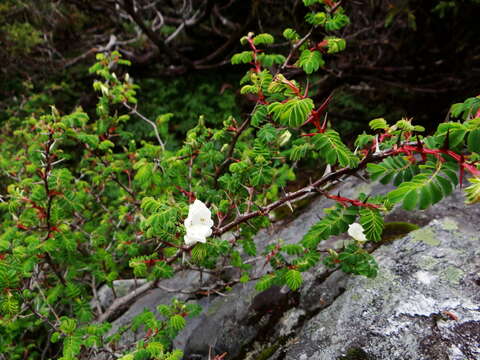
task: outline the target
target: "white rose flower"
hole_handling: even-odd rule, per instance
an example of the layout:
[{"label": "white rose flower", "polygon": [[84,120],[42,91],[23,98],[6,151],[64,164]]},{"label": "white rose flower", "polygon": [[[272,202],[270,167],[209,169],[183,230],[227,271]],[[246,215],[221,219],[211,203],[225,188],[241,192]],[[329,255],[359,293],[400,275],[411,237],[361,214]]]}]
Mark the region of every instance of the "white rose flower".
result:
[{"label": "white rose flower", "polygon": [[354,223],[349,225],[348,232],[349,236],[358,241],[363,241],[361,242],[367,241],[367,239],[364,233],[364,229],[361,224],[357,223]]},{"label": "white rose flower", "polygon": [[184,224],[186,228],[186,234],[184,237],[185,244],[188,246],[192,245],[198,242],[205,243],[207,237],[211,235],[212,233],[213,220],[211,218],[211,212],[206,206],[203,202],[197,199],[194,203],[189,206],[189,210],[188,217],[185,219]]}]

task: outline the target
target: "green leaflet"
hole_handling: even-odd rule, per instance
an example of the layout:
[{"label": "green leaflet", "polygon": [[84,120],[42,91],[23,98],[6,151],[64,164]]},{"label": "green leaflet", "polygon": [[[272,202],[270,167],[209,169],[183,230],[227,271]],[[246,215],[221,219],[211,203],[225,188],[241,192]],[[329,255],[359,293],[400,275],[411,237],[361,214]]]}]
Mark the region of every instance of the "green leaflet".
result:
[{"label": "green leaflet", "polygon": [[184,317],[180,315],[175,315],[171,317],[169,321],[169,324],[171,328],[177,331],[179,331],[185,327],[186,323],[186,321]]},{"label": "green leaflet", "polygon": [[268,274],[263,276],[257,281],[257,282],[255,285],[255,289],[258,291],[262,291],[266,290],[275,284],[276,276],[272,274]]},{"label": "green leaflet", "polygon": [[242,64],[251,63],[249,62],[253,61],[253,52],[251,51],[243,51],[243,52],[233,55],[231,59],[231,63],[234,65],[238,64]]},{"label": "green leaflet", "polygon": [[376,277],[378,270],[378,265],[373,256],[363,249],[354,244],[348,244],[343,251],[338,254],[332,254],[325,259],[326,266],[333,267],[339,265],[341,270],[348,273],[370,277]]},{"label": "green leaflet", "polygon": [[307,49],[302,52],[298,61],[298,65],[306,72],[304,73],[310,74],[316,71],[321,67],[323,67],[325,63],[320,52],[315,50],[313,52]]},{"label": "green leaflet", "polygon": [[379,210],[371,208],[364,207],[359,211],[360,219],[360,223],[364,229],[364,232],[368,240],[376,242],[380,241],[381,239],[384,226],[384,220],[383,216]]},{"label": "green leaflet", "polygon": [[440,201],[444,197],[450,194],[458,183],[458,179],[456,173],[456,164],[448,163],[436,163],[429,161],[424,165],[420,166],[420,173],[414,176],[410,181],[404,182],[396,189],[388,194],[388,200],[394,203],[403,202],[403,207],[407,210],[413,210],[416,208],[422,210]]},{"label": "green leaflet", "polygon": [[274,119],[280,123],[280,124],[294,128],[298,127],[306,121],[308,116],[312,110],[314,106],[313,102],[310,98],[300,99],[296,98],[292,99],[285,103],[275,102],[268,106],[268,112],[273,115]]},{"label": "green leaflet", "polygon": [[291,269],[286,272],[284,277],[286,285],[292,290],[294,291],[298,289],[301,285],[303,281],[302,276],[300,271],[293,269]]},{"label": "green leaflet", "polygon": [[383,118],[378,118],[371,120],[369,123],[369,127],[373,130],[385,130],[389,127],[385,119]]},{"label": "green leaflet", "polygon": [[395,156],[384,159],[381,163],[377,164],[371,163],[367,164],[367,170],[372,180],[379,180],[383,184],[387,184],[393,181],[393,185],[397,186],[404,182],[411,180],[413,176],[418,173],[418,166],[410,162],[403,156]]},{"label": "green leaflet", "polygon": [[452,122],[444,123],[439,125],[437,130],[434,135],[436,140],[437,146],[441,147],[447,144],[450,149],[454,148],[462,143],[467,132],[467,128],[463,124]]},{"label": "green leaflet", "polygon": [[310,249],[315,249],[320,241],[327,239],[330,235],[338,235],[346,231],[347,231],[349,224],[353,223],[358,213],[358,208],[353,206],[345,207],[337,203],[333,208],[325,210],[326,215],[317,223],[310,228],[306,235],[302,238],[301,244]]},{"label": "green leaflet", "polygon": [[284,30],[283,35],[287,40],[296,40],[300,39],[300,37],[298,33],[293,29],[289,28],[288,28]]},{"label": "green leaflet", "polygon": [[320,0],[303,0],[304,5],[306,6],[310,6],[318,3],[322,3],[324,1]]},{"label": "green leaflet", "polygon": [[468,151],[480,153],[480,127],[469,132],[469,134],[467,138]]},{"label": "green leaflet", "polygon": [[254,37],[253,40],[254,45],[268,44],[272,44],[274,41],[274,37],[271,35],[267,33],[261,33],[263,34],[259,34]]},{"label": "green leaflet", "polygon": [[346,42],[344,39],[340,38],[333,37],[329,37],[327,38],[328,52],[329,54],[341,52],[341,51],[345,50],[346,46]]},{"label": "green leaflet", "polygon": [[263,105],[258,105],[255,109],[252,116],[251,121],[252,126],[259,127],[263,121],[265,121],[268,114],[268,110],[267,106]]},{"label": "green leaflet", "polygon": [[468,204],[472,204],[480,202],[480,178],[470,178],[469,181],[471,185],[464,189],[466,197],[466,203]]},{"label": "green leaflet", "polygon": [[312,139],[313,142],[320,155],[328,162],[326,163],[333,165],[338,163],[342,166],[352,168],[356,167],[358,163],[358,159],[342,141],[338,133],[334,130],[327,130],[326,132],[315,135]]},{"label": "green leaflet", "polygon": [[307,153],[311,148],[311,144],[305,143],[303,144],[293,145],[290,152],[290,159],[294,161],[296,161],[300,160],[305,157]]}]

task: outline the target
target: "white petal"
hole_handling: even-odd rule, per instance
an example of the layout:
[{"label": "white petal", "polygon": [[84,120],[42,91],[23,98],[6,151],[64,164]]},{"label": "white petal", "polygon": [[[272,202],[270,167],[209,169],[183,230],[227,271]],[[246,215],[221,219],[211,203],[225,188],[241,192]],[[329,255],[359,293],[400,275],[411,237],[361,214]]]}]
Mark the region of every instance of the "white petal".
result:
[{"label": "white petal", "polygon": [[[194,203],[190,205],[189,209],[189,213],[185,225],[186,227],[196,225],[200,225],[213,226],[213,221],[211,218],[211,212],[206,206],[203,202],[197,199]],[[187,220],[190,222],[187,224]]]},{"label": "white petal", "polygon": [[211,235],[212,231],[210,227],[202,225],[195,225],[193,226],[188,228],[187,231],[188,234],[195,234],[195,236],[207,237]]},{"label": "white petal", "polygon": [[348,230],[348,234],[353,238],[358,241],[367,241],[367,239],[364,233],[364,230],[361,224],[357,223],[352,223],[354,224],[350,224]]},{"label": "white petal", "polygon": [[184,240],[187,245],[192,245],[198,242],[206,243],[206,238],[212,234],[212,229],[211,229],[214,224],[213,220],[211,218],[211,212],[201,200],[195,200],[195,202],[189,206],[189,211],[188,216],[185,220],[184,223],[186,230],[186,234]]},{"label": "white petal", "polygon": [[206,226],[198,225],[194,225],[194,226],[187,228],[187,231],[185,237],[184,235],[184,240],[186,244],[187,245],[191,245],[197,242],[201,242],[204,243],[206,242],[206,238],[211,235],[212,231],[210,227]]},{"label": "white petal", "polygon": [[[198,238],[190,234],[186,234],[184,237],[184,241],[187,246],[190,246],[198,242],[204,242],[202,238]],[[205,240],[206,242],[206,239]]]}]

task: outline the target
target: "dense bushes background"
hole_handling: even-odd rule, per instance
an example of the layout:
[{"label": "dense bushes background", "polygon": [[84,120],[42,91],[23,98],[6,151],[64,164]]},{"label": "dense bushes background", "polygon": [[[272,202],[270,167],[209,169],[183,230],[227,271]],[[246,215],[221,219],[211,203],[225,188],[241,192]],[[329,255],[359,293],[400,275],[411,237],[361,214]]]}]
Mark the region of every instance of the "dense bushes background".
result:
[{"label": "dense bushes background", "polygon": [[[240,37],[249,31],[271,33],[278,37],[287,23],[299,31],[308,29],[303,19],[307,11],[301,1],[281,0],[228,1],[194,0],[184,2],[143,0],[131,1],[104,0],[95,2],[78,0],[46,1],[8,1],[3,2],[0,8],[0,59],[3,65],[0,74],[0,108],[3,112],[12,105],[31,111],[32,104],[25,104],[28,94],[36,96],[35,107],[53,102],[63,111],[70,111],[76,104],[89,108],[94,100],[86,70],[91,65],[97,50],[118,50],[133,63],[130,73],[137,80],[145,78],[146,91],[142,91],[142,97],[157,104],[171,104],[171,88],[178,89],[178,100],[186,90],[199,98],[189,102],[204,103],[216,113],[219,105],[214,103],[215,94],[236,88],[236,79],[228,59],[238,48]],[[330,62],[315,82],[318,98],[323,98],[336,88],[339,94],[333,101],[331,115],[336,123],[349,121],[352,129],[361,129],[371,117],[380,116],[414,115],[423,125],[444,120],[452,101],[459,101],[475,92],[480,81],[480,48],[475,40],[479,36],[476,15],[480,7],[477,1],[418,1],[398,0],[394,1],[349,1],[342,4],[353,21],[341,32],[348,42],[348,52]],[[130,3],[135,5],[137,17],[132,19]],[[207,109],[199,108],[195,116],[204,113],[210,117]],[[182,123],[177,105],[177,121]],[[141,26],[156,32],[142,31]],[[153,91],[162,85],[164,91]],[[167,41],[180,28],[177,36]],[[278,45],[285,50],[289,44]],[[179,125],[179,129],[185,130],[187,126]],[[211,91],[207,96],[204,87]],[[206,95],[210,101],[204,101]]]}]

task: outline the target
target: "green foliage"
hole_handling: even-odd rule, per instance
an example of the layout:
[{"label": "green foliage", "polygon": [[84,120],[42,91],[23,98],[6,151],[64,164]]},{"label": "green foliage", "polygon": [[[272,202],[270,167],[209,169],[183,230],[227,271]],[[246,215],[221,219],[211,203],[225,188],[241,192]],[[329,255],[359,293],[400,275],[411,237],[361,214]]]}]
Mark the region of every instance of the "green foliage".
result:
[{"label": "green foliage", "polygon": [[480,202],[480,178],[471,178],[470,181],[471,185],[465,188],[466,199],[466,203],[469,204],[474,204]]},{"label": "green foliage", "polygon": [[288,287],[292,290],[294,291],[298,289],[301,285],[303,281],[302,276],[300,271],[293,269],[291,269],[286,272],[285,277],[285,282]]},{"label": "green foliage", "polygon": [[378,265],[375,260],[374,257],[363,249],[354,244],[348,244],[340,253],[332,252],[325,260],[325,264],[330,267],[339,266],[341,270],[345,272],[368,277],[375,277],[378,272]]},{"label": "green foliage", "polygon": [[[253,40],[254,45],[261,45],[270,44],[274,43],[274,39],[272,35],[265,33],[261,34],[259,34],[254,37]],[[233,62],[233,57],[232,60]]]},{"label": "green foliage", "polygon": [[287,40],[291,40],[291,41],[295,40],[299,40],[300,36],[299,35],[294,29],[288,28],[284,30],[283,35]]},{"label": "green foliage", "polygon": [[253,61],[253,52],[251,51],[243,51],[243,52],[236,54],[232,56],[231,62],[233,65],[244,64],[249,63]]},{"label": "green foliage", "polygon": [[326,40],[327,40],[328,52],[329,54],[336,53],[340,52],[345,50],[346,46],[346,42],[344,39],[333,37],[327,37]]},{"label": "green foliage", "polygon": [[323,67],[325,63],[320,52],[318,51],[312,51],[305,49],[301,54],[299,59],[298,64],[307,74],[311,74],[316,71],[321,67]]},{"label": "green foliage", "polygon": [[269,114],[273,114],[273,118],[281,124],[284,125],[295,128],[303,124],[306,120],[308,115],[314,107],[313,101],[309,97],[304,99],[292,99],[285,103],[275,102],[269,105],[268,110]]},{"label": "green foliage", "polygon": [[313,138],[313,142],[316,150],[318,150],[320,155],[325,159],[327,163],[333,165],[339,163],[341,166],[355,168],[358,163],[358,159],[346,145],[342,141],[339,134],[334,130],[330,129],[323,133],[316,134]]},{"label": "green foliage", "polygon": [[358,208],[353,206],[345,207],[343,205],[337,204],[335,207],[325,210],[325,215],[321,220],[311,227],[302,240],[302,245],[310,249],[315,249],[320,241],[324,240],[333,235],[338,235],[345,232],[348,228],[348,225],[352,224],[357,216],[358,212]]},{"label": "green foliage", "polygon": [[372,130],[384,130],[388,129],[389,126],[388,125],[384,118],[376,118],[378,119],[374,119],[369,122],[369,125]]},{"label": "green foliage", "polygon": [[396,203],[402,201],[403,207],[407,210],[413,210],[417,208],[421,210],[425,209],[431,205],[437,203],[452,192],[454,187],[459,182],[456,173],[457,167],[451,163],[429,161],[419,167],[421,171],[409,181],[403,182],[394,190],[388,194],[388,198],[391,202]]},{"label": "green foliage", "polygon": [[333,15],[330,13],[322,12],[310,13],[306,15],[306,21],[312,25],[316,26],[320,26],[324,27],[326,31],[332,32],[333,31],[337,31],[341,29],[350,23],[349,17],[342,12],[344,11],[338,10]]},{"label": "green foliage", "polygon": [[20,54],[27,55],[32,52],[35,47],[43,42],[42,34],[39,30],[35,28],[28,22],[16,22],[11,24],[6,24],[0,27],[0,31],[3,32],[5,37],[8,42],[12,44],[11,48],[15,53]]},{"label": "green foliage", "polygon": [[367,165],[367,170],[370,175],[372,180],[379,180],[383,184],[387,184],[393,181],[393,185],[397,186],[404,182],[410,181],[418,172],[418,166],[412,163],[404,156],[395,156],[384,159],[381,163],[377,164],[371,163]]},{"label": "green foliage", "polygon": [[360,223],[363,227],[366,238],[371,241],[377,242],[381,240],[384,226],[384,221],[383,216],[379,210],[374,208],[365,207],[359,210]]}]

